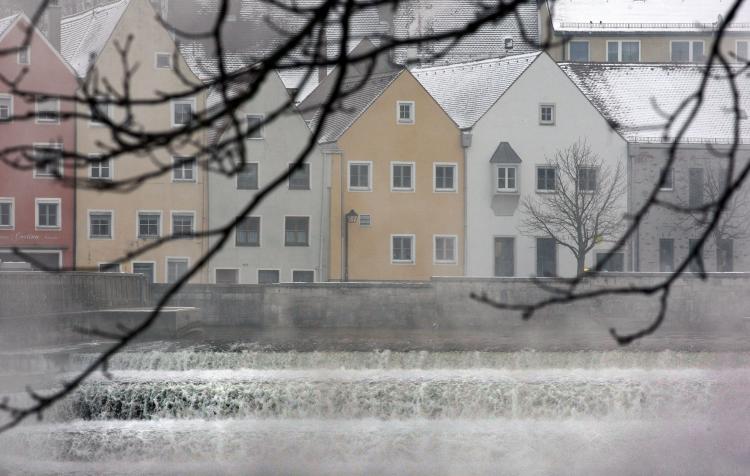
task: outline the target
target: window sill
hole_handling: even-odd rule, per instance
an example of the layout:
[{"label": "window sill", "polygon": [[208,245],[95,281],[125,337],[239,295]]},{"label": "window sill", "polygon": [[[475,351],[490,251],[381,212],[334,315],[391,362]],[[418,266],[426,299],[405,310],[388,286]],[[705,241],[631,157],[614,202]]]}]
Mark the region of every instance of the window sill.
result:
[{"label": "window sill", "polygon": [[414,193],[415,191],[415,189],[411,188],[408,189],[404,188],[391,188],[391,192],[404,193]]},{"label": "window sill", "polygon": [[89,236],[88,239],[91,240],[113,240],[113,237],[105,237]]},{"label": "window sill", "polygon": [[372,188],[348,188],[348,191],[351,192],[372,192]]},{"label": "window sill", "polygon": [[434,189],[433,192],[436,193],[456,193],[457,191],[457,189],[453,188],[455,189]]},{"label": "window sill", "polygon": [[549,195],[550,194],[554,194],[558,192],[555,190],[541,190],[537,189],[536,192],[538,194],[545,194]]},{"label": "window sill", "polygon": [[304,188],[293,188],[289,187],[288,190],[291,191],[310,191],[311,189],[310,187]]},{"label": "window sill", "polygon": [[284,247],[308,247],[311,245],[307,244],[301,244],[285,243]]},{"label": "window sill", "polygon": [[520,192],[517,190],[495,190],[493,195],[520,195]]},{"label": "window sill", "polygon": [[177,179],[173,179],[172,182],[175,183],[186,183],[193,184],[198,182],[195,180]]},{"label": "window sill", "polygon": [[455,261],[443,261],[437,260],[432,263],[435,265],[457,265],[457,262]]},{"label": "window sill", "polygon": [[58,226],[40,226],[39,225],[35,226],[35,231],[60,231],[62,227]]},{"label": "window sill", "polygon": [[391,263],[391,264],[396,265],[404,265],[411,266],[415,265],[415,262],[413,261],[396,261],[392,260]]},{"label": "window sill", "polygon": [[248,248],[259,248],[260,246],[260,244],[249,244],[235,243],[235,247]]}]

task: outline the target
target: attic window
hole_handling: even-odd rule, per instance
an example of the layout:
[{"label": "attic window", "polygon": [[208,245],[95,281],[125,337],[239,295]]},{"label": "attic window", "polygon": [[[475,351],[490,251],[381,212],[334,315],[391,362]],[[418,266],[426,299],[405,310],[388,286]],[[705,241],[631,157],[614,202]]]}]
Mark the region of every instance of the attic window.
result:
[{"label": "attic window", "polygon": [[29,65],[30,63],[30,49],[28,46],[24,47],[23,47],[18,50],[17,63],[20,65]]},{"label": "attic window", "polygon": [[555,106],[551,104],[543,104],[539,106],[539,123],[542,125],[555,125]]},{"label": "attic window", "polygon": [[511,38],[506,38],[505,37],[504,42],[505,49],[512,49],[513,47],[513,39]]},{"label": "attic window", "polygon": [[172,69],[172,55],[168,53],[156,53],[155,58],[155,65],[157,69]]},{"label": "attic window", "polygon": [[413,124],[415,121],[415,103],[412,101],[397,101],[397,122],[400,124]]}]

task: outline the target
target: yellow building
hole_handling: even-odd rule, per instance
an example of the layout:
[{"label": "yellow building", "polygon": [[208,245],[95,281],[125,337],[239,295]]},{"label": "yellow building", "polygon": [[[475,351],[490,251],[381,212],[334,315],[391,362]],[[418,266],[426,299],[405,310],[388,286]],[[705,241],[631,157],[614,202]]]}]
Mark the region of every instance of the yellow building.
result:
[{"label": "yellow building", "polygon": [[[330,161],[330,280],[427,280],[434,276],[461,276],[464,268],[464,156],[458,127],[408,70],[402,69],[397,71],[381,71],[369,78],[366,84],[347,97],[327,121],[322,131],[322,141]],[[325,96],[318,91],[300,106],[303,111]],[[361,82],[361,77],[353,76],[345,80],[344,89],[348,90]],[[320,85],[329,88],[336,74]],[[352,209],[357,216],[348,220],[346,216]]]},{"label": "yellow building", "polygon": [[[91,162],[87,168],[78,170],[77,215],[77,267],[82,268],[97,268],[101,270],[144,273],[154,282],[174,282],[207,250],[207,241],[190,237],[169,242],[122,264],[112,264],[115,260],[164,236],[206,229],[207,195],[205,174],[194,161],[196,151],[174,144],[170,151],[162,147],[153,149],[148,155],[125,154],[108,161]],[[116,2],[63,19],[61,23],[61,52],[81,78],[90,78],[94,71],[101,83],[106,78],[115,89],[122,90],[124,67],[118,48],[129,44],[127,58],[129,66],[138,65],[130,81],[131,97],[135,99],[155,99],[157,90],[165,92],[184,91],[185,85],[175,70],[195,83],[199,83],[180,55],[175,55],[175,44],[170,35],[157,21],[156,14],[148,0],[121,0]],[[133,109],[134,122],[146,132],[168,131],[191,120],[191,112],[205,108],[204,94],[153,105],[138,106]],[[112,143],[110,128],[85,118],[77,123],[77,150],[94,159],[102,154],[106,144]],[[96,190],[90,187],[98,181],[121,181],[162,169],[166,169],[165,173],[151,178],[131,191],[121,192]],[[99,109],[116,124],[125,120],[125,111],[103,106]],[[204,270],[192,280],[200,282],[206,281]],[[203,135],[193,139],[205,144]],[[80,112],[90,114],[83,105]],[[181,165],[172,168],[173,162]]]}]

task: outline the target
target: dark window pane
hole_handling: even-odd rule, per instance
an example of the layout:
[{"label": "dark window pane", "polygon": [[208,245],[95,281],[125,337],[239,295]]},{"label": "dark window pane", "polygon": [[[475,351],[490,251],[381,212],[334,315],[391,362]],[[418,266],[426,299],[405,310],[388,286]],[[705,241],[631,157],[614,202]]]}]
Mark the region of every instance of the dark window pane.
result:
[{"label": "dark window pane", "polygon": [[[607,253],[596,253],[597,267],[603,263],[603,265],[601,268],[602,271],[611,272],[620,272],[624,271],[624,254],[619,252],[613,253],[607,260]],[[606,259],[605,263],[602,262]]]},{"label": "dark window pane", "polygon": [[310,164],[303,164],[294,170],[291,174],[289,178],[289,190],[310,190]]},{"label": "dark window pane", "polygon": [[241,220],[236,229],[236,246],[260,246],[260,217],[246,217]]},{"label": "dark window pane", "polygon": [[310,283],[314,282],[314,271],[301,270],[303,271],[297,270],[299,271],[293,271],[293,282]]},{"label": "dark window pane", "polygon": [[514,276],[514,255],[515,239],[511,237],[496,237],[494,244],[495,268],[494,275],[501,277]]},{"label": "dark window pane", "polygon": [[556,240],[552,238],[537,238],[537,276],[544,277],[553,277],[557,275],[556,262]]},{"label": "dark window pane", "polygon": [[689,171],[689,207],[701,207],[704,203],[704,171],[700,168],[691,168]]},{"label": "dark window pane", "polygon": [[258,163],[247,163],[237,175],[237,189],[242,190],[258,190]]},{"label": "dark window pane", "polygon": [[717,251],[717,271],[722,272],[733,272],[733,239],[717,239],[716,245]]},{"label": "dark window pane", "polygon": [[309,246],[309,217],[285,217],[285,246]]},{"label": "dark window pane", "polygon": [[154,263],[133,263],[133,274],[140,274],[144,275],[149,283],[155,282],[155,278]]},{"label": "dark window pane", "polygon": [[235,269],[216,269],[216,284],[238,284],[239,278],[239,270]]},{"label": "dark window pane", "polygon": [[279,278],[279,270],[258,270],[258,284],[268,284],[279,283],[280,279]]},{"label": "dark window pane", "polygon": [[[700,273],[705,271],[705,267],[703,257],[703,250],[701,249],[694,258],[690,260],[689,267],[689,271],[695,273]],[[697,239],[689,239],[689,253],[692,254],[693,250],[697,247],[699,240]]]},{"label": "dark window pane", "polygon": [[659,272],[670,272],[674,271],[674,239],[659,239]]}]

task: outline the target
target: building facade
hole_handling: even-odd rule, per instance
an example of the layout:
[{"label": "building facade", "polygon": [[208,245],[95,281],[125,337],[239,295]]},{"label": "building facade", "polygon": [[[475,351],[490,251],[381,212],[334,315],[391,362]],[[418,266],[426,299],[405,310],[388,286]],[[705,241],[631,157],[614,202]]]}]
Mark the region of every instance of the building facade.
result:
[{"label": "building facade", "polygon": [[[540,5],[541,39],[553,42],[548,52],[556,61],[646,63],[703,63],[713,46],[720,19],[726,16],[733,2],[696,0],[664,0],[654,1],[612,0],[605,2],[594,0],[541,0]],[[734,61],[737,56],[747,59],[750,39],[750,5],[743,4],[722,38],[721,49],[728,61]]]},{"label": "building facade", "polygon": [[[426,280],[433,276],[459,276],[463,274],[464,218],[463,148],[458,127],[414,77],[405,69],[373,75],[355,94],[349,95],[330,117],[322,132],[322,141],[331,164],[330,193],[330,265],[329,276],[331,280]],[[361,78],[356,76],[345,80],[348,88],[358,84]],[[318,126],[313,118],[312,127]]]},{"label": "building facade", "polygon": [[[72,112],[74,105],[59,98],[72,96],[77,88],[76,75],[41,33],[35,27],[31,32],[28,48],[0,56],[0,70],[6,78],[20,77],[22,69],[29,71],[15,90],[29,93],[28,98],[15,93],[5,84],[0,84],[0,149],[7,152],[0,163],[0,261],[30,261],[34,268],[49,269],[72,268],[74,264],[75,242],[75,208],[74,169],[69,161],[62,160],[62,152],[75,152],[76,142],[74,121],[61,118],[60,113]],[[0,19],[0,49],[6,51],[23,45],[32,22],[24,14]],[[13,254],[13,248],[19,249],[24,255]]]},{"label": "building facade", "polygon": [[[193,232],[207,229],[207,177],[195,159],[196,149],[190,145],[172,144],[170,148],[158,147],[145,154],[127,154],[99,161],[112,139],[109,129],[92,120],[80,119],[77,126],[78,153],[90,158],[89,166],[79,174],[77,208],[77,263],[79,267],[99,270],[143,273],[156,282],[174,282],[207,250],[207,240],[191,236]],[[156,90],[168,92],[183,91],[185,86],[175,69],[191,81],[199,82],[179,54],[175,54],[175,45],[168,31],[158,23],[153,6],[146,0],[122,0],[63,19],[61,29],[63,55],[82,78],[90,78],[94,70],[100,81],[107,77],[115,88],[122,88],[123,64],[116,45],[126,45],[131,37],[128,62],[141,65],[130,80],[131,97],[142,99],[157,99]],[[205,109],[205,93],[152,105],[134,106],[133,113],[135,124],[145,131],[167,131],[191,121],[192,113]],[[126,181],[163,170],[127,192],[96,189],[99,181]],[[114,262],[162,237],[184,235],[120,264]],[[109,105],[102,113],[115,123],[125,121],[125,112]],[[207,272],[202,269],[193,281],[207,282]],[[205,132],[191,139],[201,144],[205,143]],[[91,115],[84,104],[79,112]]]},{"label": "building facade", "polygon": [[[210,282],[218,283],[247,284],[281,282],[314,282],[327,280],[328,215],[327,170],[321,153],[316,146],[308,156],[302,169],[295,171],[287,181],[264,199],[262,203],[235,228],[229,241],[210,262]],[[209,224],[212,229],[220,228],[233,220],[264,186],[289,169],[311,140],[310,130],[299,113],[281,115],[250,134],[244,141],[247,163],[235,175],[213,171],[208,174],[209,188]],[[271,72],[252,100],[241,106],[241,113],[249,127],[260,122],[290,99],[286,89],[278,74]],[[219,140],[231,141],[232,132],[225,132]],[[214,103],[212,94],[208,104]]]}]

